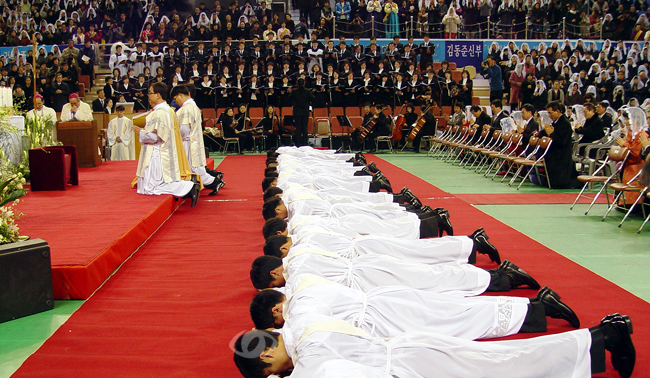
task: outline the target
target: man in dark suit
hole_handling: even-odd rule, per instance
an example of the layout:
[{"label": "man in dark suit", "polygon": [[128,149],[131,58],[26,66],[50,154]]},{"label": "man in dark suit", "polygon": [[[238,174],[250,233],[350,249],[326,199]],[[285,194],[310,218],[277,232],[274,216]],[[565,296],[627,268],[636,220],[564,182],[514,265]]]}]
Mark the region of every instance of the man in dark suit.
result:
[{"label": "man in dark suit", "polygon": [[[492,117],[492,121],[489,127],[490,135],[496,130],[502,130],[501,124],[501,120],[508,117],[510,115],[505,111],[503,109],[502,102],[500,99],[496,99],[491,102]],[[486,127],[484,125],[484,130]]]},{"label": "man in dark suit", "polygon": [[609,105],[607,102],[600,102],[596,105],[595,109],[597,114],[601,121],[601,124],[604,129],[611,129],[612,123],[613,122],[612,117],[608,112],[607,114],[607,109]]},{"label": "man in dark suit", "polygon": [[55,80],[52,85],[51,88],[52,107],[55,111],[60,112],[64,104],[68,103],[68,97],[71,92],[69,86],[63,81],[63,77],[61,73],[57,73]]},{"label": "man in dark suit", "polygon": [[108,100],[106,98],[105,93],[103,89],[99,89],[97,92],[98,98],[92,101],[92,111],[95,112],[100,112],[104,113],[106,110],[106,105]]},{"label": "man in dark suit", "polygon": [[311,90],[305,88],[305,82],[302,78],[298,80],[298,88],[291,93],[291,98],[293,109],[296,146],[302,146],[307,145],[308,139],[308,121],[310,113],[310,105],[316,100]]},{"label": "man in dark suit", "polygon": [[581,127],[575,129],[576,133],[583,135],[581,142],[586,143],[594,142],[600,140],[605,134],[603,128],[601,119],[596,115],[595,105],[587,102],[584,106],[585,124]]},{"label": "man in dark suit", "polygon": [[542,125],[543,129],[538,136],[542,137],[547,136],[551,138],[552,142],[546,154],[545,159],[548,178],[551,188],[556,189],[577,187],[577,172],[572,157],[572,135],[573,131],[570,123],[568,119],[564,114],[564,106],[558,102],[552,101],[547,106],[547,110],[552,121],[552,125]]},{"label": "man in dark suit", "polygon": [[525,123],[524,125],[518,125],[518,132],[522,134],[522,139],[521,146],[525,149],[528,145],[530,139],[533,135],[537,135],[539,132],[539,125],[533,116],[535,111],[534,105],[529,104],[524,104],[521,111],[522,117]]}]

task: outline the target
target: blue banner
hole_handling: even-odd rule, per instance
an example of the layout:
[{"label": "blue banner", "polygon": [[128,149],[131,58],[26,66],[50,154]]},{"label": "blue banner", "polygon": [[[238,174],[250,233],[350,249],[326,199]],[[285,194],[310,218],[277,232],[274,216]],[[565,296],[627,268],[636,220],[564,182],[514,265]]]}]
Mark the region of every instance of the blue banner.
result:
[{"label": "blue banner", "polygon": [[484,46],[482,41],[456,40],[446,42],[445,53],[446,59],[447,61],[456,63],[456,67],[460,68],[467,66],[472,66],[479,67],[483,59],[483,54]]},{"label": "blue banner", "polygon": [[[19,55],[23,55],[27,58],[27,52],[33,48],[30,44],[29,46],[9,47],[0,47],[0,56],[4,56],[7,59],[14,56]],[[47,54],[52,51],[54,45],[38,45],[37,50],[44,48]],[[59,52],[62,52],[68,45],[58,45]],[[78,48],[83,48],[83,45],[74,45]],[[25,62],[28,63],[32,62]]]}]

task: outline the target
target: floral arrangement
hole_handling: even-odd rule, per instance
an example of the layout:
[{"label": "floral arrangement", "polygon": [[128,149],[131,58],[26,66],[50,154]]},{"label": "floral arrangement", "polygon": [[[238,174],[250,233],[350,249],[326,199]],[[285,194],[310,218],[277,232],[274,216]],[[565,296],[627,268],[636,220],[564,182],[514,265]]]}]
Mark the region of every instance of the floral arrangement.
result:
[{"label": "floral arrangement", "polygon": [[27,239],[28,237],[19,235],[19,229],[15,222],[22,214],[16,212],[15,206],[19,203],[19,198],[25,195],[28,191],[22,187],[26,182],[20,167],[10,164],[8,160],[4,157],[4,153],[0,150],[0,244],[5,244]]}]

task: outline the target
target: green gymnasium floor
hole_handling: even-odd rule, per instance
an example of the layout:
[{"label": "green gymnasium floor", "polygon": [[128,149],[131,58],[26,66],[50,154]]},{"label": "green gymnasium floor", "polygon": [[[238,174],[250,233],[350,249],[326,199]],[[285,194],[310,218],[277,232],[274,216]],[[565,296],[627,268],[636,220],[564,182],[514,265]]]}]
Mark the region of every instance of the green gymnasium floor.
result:
[{"label": "green gymnasium floor", "polygon": [[[645,279],[650,263],[650,225],[639,235],[635,234],[642,221],[641,216],[633,216],[620,229],[616,227],[623,215],[616,212],[604,222],[599,221],[605,211],[606,205],[596,205],[587,217],[583,215],[587,205],[577,205],[573,211],[569,211],[569,205],[479,205],[479,209],[583,266],[610,280],[647,301],[650,301],[650,283]],[[55,310],[0,324],[0,378],[9,377],[31,353],[35,351],[84,301],[55,301]],[[517,193],[516,189],[496,181],[492,181],[468,170],[428,157],[424,153],[416,154],[408,153],[380,154],[381,158],[422,178],[441,189],[453,194],[480,193]],[[525,184],[519,192],[528,193],[549,193],[548,189]],[[213,155],[216,165],[223,159],[223,155]]]}]

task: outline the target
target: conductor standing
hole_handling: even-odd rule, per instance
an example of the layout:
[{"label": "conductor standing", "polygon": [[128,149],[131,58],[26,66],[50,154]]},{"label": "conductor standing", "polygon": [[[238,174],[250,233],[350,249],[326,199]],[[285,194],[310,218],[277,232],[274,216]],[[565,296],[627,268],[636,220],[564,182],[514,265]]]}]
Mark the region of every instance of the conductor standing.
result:
[{"label": "conductor standing", "polygon": [[315,97],[311,91],[305,87],[305,82],[302,78],[298,80],[298,88],[291,93],[291,98],[293,109],[295,132],[295,137],[297,147],[307,145],[308,139],[308,122],[310,109],[310,105],[315,101]]}]

